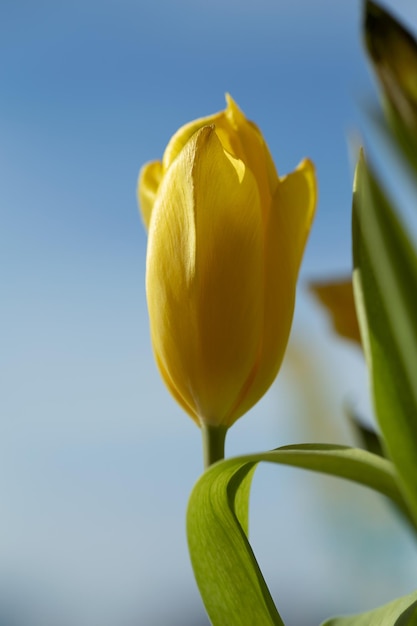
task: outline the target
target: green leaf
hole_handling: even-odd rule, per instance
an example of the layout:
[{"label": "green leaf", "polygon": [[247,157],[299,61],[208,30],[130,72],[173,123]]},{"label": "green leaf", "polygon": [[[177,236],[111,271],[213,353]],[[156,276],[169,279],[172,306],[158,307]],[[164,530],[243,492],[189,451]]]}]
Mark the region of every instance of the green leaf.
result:
[{"label": "green leaf", "polygon": [[403,489],[415,522],[417,521],[417,263],[416,252],[404,228],[362,155],[359,160],[356,172],[353,205],[353,246],[354,268],[353,279],[357,309],[365,352],[369,368],[376,413],[388,454],[396,466]]},{"label": "green leaf", "polygon": [[331,619],[325,622],[322,626],[411,626],[417,623],[417,591],[406,596],[393,601],[383,606],[368,612],[348,617],[340,617]]},{"label": "green leaf", "polygon": [[268,452],[229,459],[213,464],[201,477],[195,486],[190,497],[187,515],[187,530],[190,555],[197,583],[208,614],[214,626],[229,624],[236,626],[255,626],[284,625],[273,602],[247,538],[248,504],[251,478],[259,461],[289,465],[346,478],[378,491],[392,500],[405,512],[406,507],[396,483],[395,471],[391,462],[366,451],[342,446],[304,444],[299,446],[289,446]]}]

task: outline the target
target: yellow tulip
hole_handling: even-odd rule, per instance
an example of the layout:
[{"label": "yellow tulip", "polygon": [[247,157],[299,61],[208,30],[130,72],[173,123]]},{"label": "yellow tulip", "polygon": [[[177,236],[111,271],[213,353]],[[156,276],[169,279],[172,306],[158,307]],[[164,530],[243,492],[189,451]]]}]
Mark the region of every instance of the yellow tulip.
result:
[{"label": "yellow tulip", "polygon": [[276,377],[283,358],[292,322],[297,276],[304,248],[314,213],[316,200],[316,182],[313,164],[305,159],[292,174],[279,179],[265,141],[257,126],[247,119],[228,95],[226,110],[183,126],[170,140],[161,161],[146,164],[139,174],[138,197],[144,223],[148,229],[146,284],[152,343],[157,363],[166,385],[179,403],[200,426],[227,428],[261,398]]}]

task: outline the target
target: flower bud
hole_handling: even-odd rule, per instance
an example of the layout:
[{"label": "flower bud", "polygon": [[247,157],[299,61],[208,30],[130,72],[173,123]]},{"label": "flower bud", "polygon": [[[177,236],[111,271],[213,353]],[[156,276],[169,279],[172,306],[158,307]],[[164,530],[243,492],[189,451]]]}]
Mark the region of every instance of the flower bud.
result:
[{"label": "flower bud", "polygon": [[152,343],[157,363],[164,381],[175,398],[199,425],[228,427],[259,400],[273,382],[283,359],[292,321],[297,276],[305,244],[314,213],[316,198],[316,185],[313,165],[307,159],[292,173],[280,179],[262,135],[258,128],[246,118],[231,98],[227,97],[227,110],[183,126],[171,139],[160,162],[149,163],[139,172],[138,197],[144,222],[148,229],[146,285]]}]

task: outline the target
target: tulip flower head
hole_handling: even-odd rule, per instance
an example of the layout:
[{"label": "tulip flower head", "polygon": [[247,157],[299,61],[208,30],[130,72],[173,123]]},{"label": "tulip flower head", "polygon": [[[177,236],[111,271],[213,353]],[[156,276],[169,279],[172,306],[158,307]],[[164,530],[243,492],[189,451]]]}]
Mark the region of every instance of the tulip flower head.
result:
[{"label": "tulip flower head", "polygon": [[144,223],[148,229],[146,287],[152,343],[159,370],[172,395],[199,425],[228,427],[248,410],[262,397],[277,375],[286,349],[293,315],[297,274],[316,205],[316,184],[313,164],[305,159],[292,174],[279,179],[267,146],[259,129],[247,119],[228,95],[226,110],[184,125],[170,140],[161,161],[147,163],[139,173],[138,198]]}]

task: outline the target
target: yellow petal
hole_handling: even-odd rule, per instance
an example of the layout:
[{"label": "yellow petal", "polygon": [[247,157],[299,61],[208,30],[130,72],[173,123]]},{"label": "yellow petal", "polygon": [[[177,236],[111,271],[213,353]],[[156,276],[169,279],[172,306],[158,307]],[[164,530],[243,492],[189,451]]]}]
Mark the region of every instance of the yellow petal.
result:
[{"label": "yellow petal", "polygon": [[173,387],[178,391],[186,405],[207,424],[218,425],[224,423],[251,372],[259,350],[263,318],[263,227],[257,186],[252,174],[243,163],[225,152],[213,128],[206,127],[195,133],[170,166],[159,189],[149,233],[147,265],[147,295],[154,348],[164,369],[169,372]]},{"label": "yellow petal", "polygon": [[143,221],[146,228],[148,229],[157,191],[162,177],[162,165],[160,161],[156,161],[145,164],[141,169],[139,174],[137,190],[137,197]]},{"label": "yellow petal", "polygon": [[284,230],[287,234],[290,247],[288,254],[288,263],[293,263],[297,275],[301,262],[306,242],[310,231],[316,208],[318,191],[314,165],[310,160],[305,159],[298,166],[295,171],[281,178],[274,199],[275,210],[282,216]]},{"label": "yellow petal", "polygon": [[[239,139],[240,147],[236,146],[234,154],[245,162],[246,165],[250,168],[256,179],[259,187],[263,206],[268,206],[272,196],[274,194],[278,180],[277,172],[274,163],[262,134],[256,124],[248,120],[229,94],[226,94],[227,108],[225,112],[225,117],[229,125],[228,131],[231,137]],[[223,136],[219,133],[221,140]]]},{"label": "yellow petal", "polygon": [[230,95],[226,94],[227,105],[226,110],[193,121],[181,127],[170,140],[163,156],[163,170],[166,171],[195,132],[204,126],[214,125],[218,136],[225,150],[245,163],[255,176],[261,199],[261,205],[265,210],[270,204],[271,198],[275,191],[278,180],[274,163],[262,134],[256,125],[247,119]]},{"label": "yellow petal", "polygon": [[263,340],[251,385],[233,417],[236,419],[252,407],[264,394],[275,379],[283,359],[290,332],[294,308],[297,276],[309,230],[314,216],[317,194],[317,189],[314,168],[310,161],[304,160],[295,171],[282,179],[278,185],[266,226],[264,314],[263,327]]},{"label": "yellow petal", "polygon": [[234,156],[244,161],[246,156],[236,129],[237,125],[233,118],[233,110],[238,111],[245,122],[249,123],[232,100],[230,96],[226,95],[227,105],[227,109],[211,115],[196,119],[184,125],[173,135],[166,148],[164,153],[162,162],[164,171],[166,171],[195,132],[205,126],[215,125],[217,135],[220,139],[224,149]]},{"label": "yellow petal", "polygon": [[345,279],[339,280],[313,283],[309,286],[311,290],[325,308],[330,315],[335,331],[341,336],[357,343],[361,346],[361,340],[354,300],[352,281],[350,277]]},{"label": "yellow petal", "polygon": [[197,425],[200,425],[199,419],[194,410],[190,405],[186,403],[185,398],[183,397],[175,386],[169,373],[164,366],[158,354],[155,353],[155,359],[161,375],[165,383],[172,395],[184,410],[195,421]]},{"label": "yellow petal", "polygon": [[224,111],[212,115],[196,119],[184,125],[172,136],[164,152],[162,161],[164,172],[168,169],[178,155],[195,132],[205,126],[218,125],[224,116]]}]

